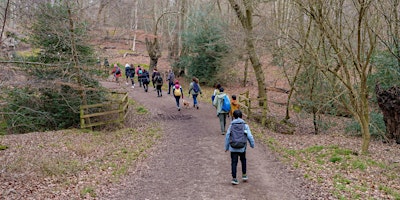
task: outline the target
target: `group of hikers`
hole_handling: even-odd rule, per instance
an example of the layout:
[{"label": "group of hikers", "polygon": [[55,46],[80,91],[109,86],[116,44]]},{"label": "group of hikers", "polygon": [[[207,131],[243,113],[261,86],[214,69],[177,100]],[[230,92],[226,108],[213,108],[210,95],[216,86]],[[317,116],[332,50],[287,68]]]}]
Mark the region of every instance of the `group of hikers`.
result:
[{"label": "group of hikers", "polygon": [[[255,145],[253,136],[248,125],[242,118],[242,114],[239,103],[237,101],[236,95],[232,95],[230,100],[228,95],[224,92],[224,88],[219,84],[215,84],[214,91],[212,97],[212,103],[215,108],[220,122],[221,134],[225,136],[225,152],[229,151],[231,159],[232,184],[235,185],[239,184],[237,177],[237,165],[240,158],[242,169],[242,181],[248,181],[247,171],[246,154],[247,140],[253,149]],[[138,77],[139,86],[144,88],[144,91],[147,92],[150,81],[150,73],[139,65],[135,68],[133,64],[126,64],[125,67],[126,85],[128,85],[130,79],[131,87],[135,88],[134,78],[136,74]],[[182,110],[181,109],[180,105],[181,97],[183,102],[184,95],[182,87],[172,70],[169,70],[167,78],[168,84],[168,94],[172,94],[175,98],[178,111]],[[194,108],[199,109],[199,104],[197,99],[199,94],[203,94],[197,77],[193,77],[189,87],[188,95],[192,95]],[[157,92],[157,97],[162,97],[162,90],[163,80],[162,75],[155,68],[151,76],[151,80],[153,87]],[[118,85],[119,83],[119,77],[122,76],[121,70],[116,63],[112,72]],[[231,117],[231,123],[226,131],[226,122],[228,117]]]}]

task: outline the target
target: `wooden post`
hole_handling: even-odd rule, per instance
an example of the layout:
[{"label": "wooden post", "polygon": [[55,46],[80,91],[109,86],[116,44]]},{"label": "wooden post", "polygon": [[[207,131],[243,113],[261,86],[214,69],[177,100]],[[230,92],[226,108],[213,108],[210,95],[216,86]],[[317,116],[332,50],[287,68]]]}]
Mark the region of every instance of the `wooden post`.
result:
[{"label": "wooden post", "polygon": [[252,118],[251,117],[251,100],[252,99],[248,98],[248,107],[247,105],[248,109],[248,119]]},{"label": "wooden post", "polygon": [[85,121],[84,114],[84,110],[81,105],[80,110],[80,124],[81,128],[85,128]]},{"label": "wooden post", "polygon": [[267,115],[266,117],[267,111],[267,99],[265,98],[263,98],[263,106],[262,117],[261,122],[262,126],[265,126],[266,122]]}]

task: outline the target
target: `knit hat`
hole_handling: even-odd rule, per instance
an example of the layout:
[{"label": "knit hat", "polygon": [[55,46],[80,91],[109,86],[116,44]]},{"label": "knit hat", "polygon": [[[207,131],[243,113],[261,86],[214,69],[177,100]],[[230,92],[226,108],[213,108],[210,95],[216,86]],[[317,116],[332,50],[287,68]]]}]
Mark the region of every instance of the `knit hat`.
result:
[{"label": "knit hat", "polygon": [[175,84],[175,88],[178,89],[179,89],[179,85],[177,84]]}]

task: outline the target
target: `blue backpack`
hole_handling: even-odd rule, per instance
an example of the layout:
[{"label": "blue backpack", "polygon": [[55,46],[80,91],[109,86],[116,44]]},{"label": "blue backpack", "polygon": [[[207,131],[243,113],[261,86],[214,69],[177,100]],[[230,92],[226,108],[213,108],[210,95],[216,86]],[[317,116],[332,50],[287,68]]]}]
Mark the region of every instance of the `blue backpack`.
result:
[{"label": "blue backpack", "polygon": [[193,84],[193,89],[194,93],[198,93],[200,89],[199,90],[199,86],[195,81]]},{"label": "blue backpack", "polygon": [[222,107],[222,111],[229,112],[231,110],[231,106],[229,98],[227,95],[225,95],[223,101]]}]

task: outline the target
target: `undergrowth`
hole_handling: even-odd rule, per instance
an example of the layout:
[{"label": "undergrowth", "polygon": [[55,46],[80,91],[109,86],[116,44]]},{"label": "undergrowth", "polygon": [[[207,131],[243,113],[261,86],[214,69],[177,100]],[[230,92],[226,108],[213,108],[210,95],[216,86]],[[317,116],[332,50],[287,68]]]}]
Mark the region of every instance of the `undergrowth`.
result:
[{"label": "undergrowth", "polygon": [[274,136],[264,134],[262,129],[259,124],[251,123],[253,134],[257,139],[269,147],[273,151],[279,153],[282,162],[302,171],[304,171],[303,177],[318,184],[323,184],[329,188],[334,196],[340,199],[371,199],[376,198],[372,194],[376,193],[378,189],[381,198],[400,199],[400,191],[396,188],[398,184],[392,184],[399,181],[400,177],[398,173],[400,170],[400,163],[390,163],[380,160],[375,160],[367,155],[360,155],[352,150],[341,147],[337,145],[318,145],[305,147],[301,149],[294,149],[291,147],[282,145]]}]

